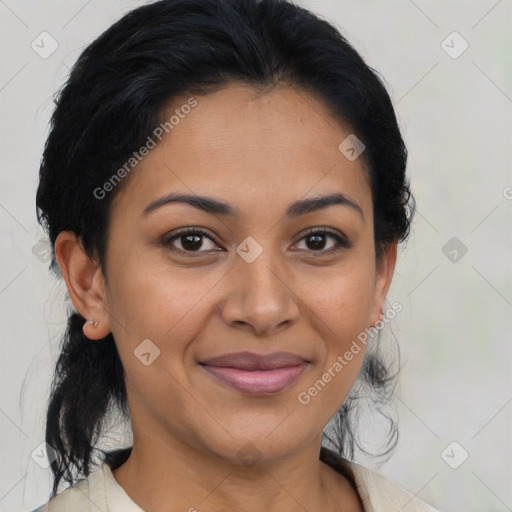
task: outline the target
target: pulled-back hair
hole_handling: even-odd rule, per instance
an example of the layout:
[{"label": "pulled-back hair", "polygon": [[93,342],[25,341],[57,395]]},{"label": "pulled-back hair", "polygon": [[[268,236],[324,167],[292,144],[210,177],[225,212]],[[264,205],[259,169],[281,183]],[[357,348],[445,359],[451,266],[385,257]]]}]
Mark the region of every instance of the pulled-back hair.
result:
[{"label": "pulled-back hair", "polygon": [[[87,254],[104,269],[109,230],[109,209],[113,199],[130,177],[123,180],[100,201],[94,193],[127,161],[161,122],[166,106],[175,96],[208,94],[235,81],[263,88],[285,83],[300,88],[323,101],[335,117],[349,126],[366,147],[362,157],[371,187],[374,211],[374,233],[377,261],[387,245],[408,236],[414,205],[405,173],[407,154],[388,93],[377,75],[333,26],[308,11],[285,0],[161,0],[131,11],[109,28],[85,49],[75,64],[65,85],[58,95],[40,168],[40,180],[36,200],[38,221],[48,233],[52,246],[61,231],[72,231],[78,236]],[[46,441],[56,452],[57,457],[50,467],[54,476],[53,497],[62,479],[72,484],[80,477],[88,477],[107,414],[117,407],[129,419],[123,368],[112,333],[98,341],[88,340],[81,329],[86,319],[71,309],[50,393],[46,425]],[[359,378],[382,399],[392,395],[393,376],[377,351],[368,351]],[[340,455],[352,456],[356,440],[350,418],[356,396],[351,394],[337,413],[337,448]],[[103,458],[116,467],[128,457],[129,449],[109,453],[101,451]],[[58,274],[59,270],[53,250],[50,267]],[[391,440],[396,439],[396,427],[393,423]]]}]

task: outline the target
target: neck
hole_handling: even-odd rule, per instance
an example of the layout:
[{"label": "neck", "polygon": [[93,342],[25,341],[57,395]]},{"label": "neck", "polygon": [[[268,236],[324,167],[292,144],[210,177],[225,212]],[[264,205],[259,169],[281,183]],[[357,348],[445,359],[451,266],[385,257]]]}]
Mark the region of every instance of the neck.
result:
[{"label": "neck", "polygon": [[[112,471],[115,479],[133,501],[146,511],[175,510],[206,512],[222,510],[244,510],[244,512],[306,511],[362,510],[358,496],[347,478],[319,459],[321,437],[315,443],[285,459],[260,461],[250,465],[237,460],[229,460],[186,445],[177,446],[176,440],[171,444],[156,444],[153,438],[147,444],[135,438],[132,451],[124,451],[124,456],[130,454],[124,463]],[[332,461],[328,456],[323,448],[322,459]]]}]

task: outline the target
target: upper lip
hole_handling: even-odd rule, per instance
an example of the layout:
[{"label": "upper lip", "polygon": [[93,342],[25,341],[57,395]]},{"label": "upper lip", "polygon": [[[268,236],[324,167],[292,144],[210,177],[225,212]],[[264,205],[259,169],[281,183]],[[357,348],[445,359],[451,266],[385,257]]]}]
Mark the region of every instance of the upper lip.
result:
[{"label": "upper lip", "polygon": [[309,361],[300,356],[292,353],[284,352],[277,352],[261,355],[249,352],[238,352],[220,355],[201,362],[200,364],[211,366],[232,368],[249,371],[260,370],[272,370],[282,368],[296,366]]}]

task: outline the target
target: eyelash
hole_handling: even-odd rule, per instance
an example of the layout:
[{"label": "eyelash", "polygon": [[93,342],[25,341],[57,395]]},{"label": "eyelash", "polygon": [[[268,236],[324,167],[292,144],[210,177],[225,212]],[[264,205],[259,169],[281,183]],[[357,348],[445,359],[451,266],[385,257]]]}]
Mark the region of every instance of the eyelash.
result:
[{"label": "eyelash", "polygon": [[[171,236],[164,237],[160,245],[168,248],[174,252],[180,253],[192,258],[204,256],[204,254],[211,251],[187,251],[173,247],[172,242],[187,235],[193,235],[191,234],[201,235],[216,243],[214,239],[205,231],[201,228],[190,227],[184,228]],[[317,253],[322,256],[340,251],[344,249],[348,249],[353,246],[347,239],[332,231],[326,228],[320,227],[315,228],[309,228],[302,236],[297,243],[313,235],[328,235],[335,239],[337,243],[336,247],[325,250],[313,251],[315,250],[307,250],[307,252]]]}]

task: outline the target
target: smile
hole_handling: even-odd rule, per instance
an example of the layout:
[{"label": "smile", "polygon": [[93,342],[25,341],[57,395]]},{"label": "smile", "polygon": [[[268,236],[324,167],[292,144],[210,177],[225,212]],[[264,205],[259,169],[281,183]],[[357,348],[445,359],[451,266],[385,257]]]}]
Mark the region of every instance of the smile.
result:
[{"label": "smile", "polygon": [[240,392],[252,395],[264,395],[277,393],[289,387],[296,382],[309,365],[306,361],[297,365],[268,370],[244,370],[235,368],[216,366],[211,366],[203,364],[200,365],[203,369],[219,381]]}]

